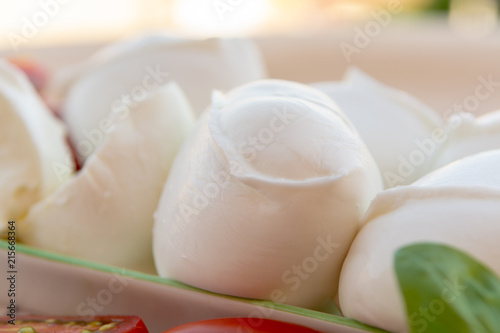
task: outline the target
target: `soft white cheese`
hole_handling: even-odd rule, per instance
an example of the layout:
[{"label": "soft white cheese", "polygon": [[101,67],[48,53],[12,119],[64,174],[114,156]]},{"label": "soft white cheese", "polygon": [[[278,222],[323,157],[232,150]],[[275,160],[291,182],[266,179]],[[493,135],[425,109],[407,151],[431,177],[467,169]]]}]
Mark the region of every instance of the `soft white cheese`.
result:
[{"label": "soft white cheese", "polygon": [[475,257],[500,275],[500,208],[500,149],[482,153],[457,161],[430,174],[411,185],[399,187],[381,192],[373,201],[367,214],[365,225],[356,237],[350,249],[342,269],[339,287],[339,298],[342,311],[345,316],[393,332],[406,332],[408,327],[404,303],[394,270],[394,255],[398,248],[414,243],[423,242],[435,242],[447,244],[459,248]]},{"label": "soft white cheese", "polygon": [[69,126],[72,140],[77,148],[79,159],[83,161],[92,154],[96,145],[90,149],[84,146],[84,141],[92,141],[92,131],[100,126],[100,121],[113,111],[120,108],[123,101],[129,98],[133,102],[141,101],[145,92],[154,91],[157,87],[171,80],[176,81],[185,93],[196,114],[200,114],[210,103],[210,97],[213,89],[227,90],[241,84],[266,77],[265,70],[259,51],[250,40],[240,39],[218,39],[196,40],[180,39],[158,34],[137,38],[109,46],[91,58],[64,83],[59,93],[64,95],[63,116]]},{"label": "soft white cheese", "polygon": [[312,85],[324,92],[335,101],[354,125],[373,156],[380,170],[386,188],[402,185],[409,184],[416,180],[430,171],[435,157],[439,152],[444,141],[444,124],[438,115],[431,109],[405,92],[383,85],[356,68],[350,68],[342,82],[327,82],[319,83]]},{"label": "soft white cheese", "polygon": [[173,82],[159,88],[129,112],[113,119],[112,129],[78,174],[46,199],[33,206],[26,217],[20,224],[20,234],[23,241],[27,244],[81,258],[118,266],[148,271],[152,271],[152,239],[153,214],[156,207],[171,164],[177,151],[194,124],[194,117],[187,101],[178,86]]},{"label": "soft white cheese", "polygon": [[4,59],[0,59],[0,222],[0,229],[4,228],[8,220],[18,219],[25,214],[30,206],[38,200],[53,192],[57,187],[70,177],[74,170],[74,166],[69,149],[66,143],[66,132],[62,123],[52,115],[24,74]]},{"label": "soft white cheese", "polygon": [[484,151],[496,149],[500,149],[500,110],[475,118],[472,114],[464,113],[455,115],[450,118],[447,123],[447,142],[435,161],[433,168],[436,169],[440,167],[464,157],[469,156]]},{"label": "soft white cheese", "polygon": [[264,299],[311,308],[321,307],[336,294],[340,266],[360,224],[360,218],[372,199],[382,186],[379,172],[371,156],[353,128],[326,95],[302,84],[273,80],[256,82],[237,89],[225,95],[215,94],[213,107],[202,116],[193,135],[178,155],[163,191],[155,217],[153,244],[156,268],[159,274],[214,292],[252,298]]}]

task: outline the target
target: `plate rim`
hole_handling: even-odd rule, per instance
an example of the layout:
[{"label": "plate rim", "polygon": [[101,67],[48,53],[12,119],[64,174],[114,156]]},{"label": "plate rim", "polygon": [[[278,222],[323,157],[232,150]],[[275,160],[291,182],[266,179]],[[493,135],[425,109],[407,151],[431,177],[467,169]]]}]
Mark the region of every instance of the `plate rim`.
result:
[{"label": "plate rim", "polygon": [[[289,313],[305,317],[333,323],[374,333],[389,333],[389,332],[360,322],[352,319],[336,315],[285,304],[276,303],[269,300],[260,300],[221,294],[194,287],[173,279],[165,278],[159,276],[97,262],[70,256],[47,250],[36,248],[28,245],[15,243],[15,251],[22,254],[70,265],[128,277],[138,280],[146,281],[171,287],[228,299],[249,304]],[[9,250],[10,245],[6,239],[0,239],[0,249]]]}]

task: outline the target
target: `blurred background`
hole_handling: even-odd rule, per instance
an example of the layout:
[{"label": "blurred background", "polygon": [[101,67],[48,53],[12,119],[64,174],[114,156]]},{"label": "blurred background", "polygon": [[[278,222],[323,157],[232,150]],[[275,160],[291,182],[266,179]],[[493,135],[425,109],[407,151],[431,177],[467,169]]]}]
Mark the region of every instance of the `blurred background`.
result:
[{"label": "blurred background", "polygon": [[[480,77],[491,77],[500,82],[500,51],[499,0],[208,0],[0,0],[0,56],[34,56],[52,72],[85,59],[106,43],[150,31],[166,31],[175,35],[198,38],[243,36],[253,38],[262,52],[270,77],[306,82],[340,80],[348,66],[357,66],[383,82],[409,92],[441,112],[473,93]],[[482,101],[476,112],[481,113],[500,108],[500,88],[487,101]]]},{"label": "blurred background", "polygon": [[199,37],[216,36],[256,36],[287,33],[310,33],[343,26],[370,19],[377,10],[386,9],[391,5],[401,7],[402,11],[397,13],[396,20],[439,19],[446,20],[456,33],[478,38],[484,37],[490,34],[497,28],[499,8],[498,0],[296,0],[37,0],[24,0],[20,1],[0,0],[0,48],[7,49],[20,38],[26,38],[30,41],[19,45],[28,47],[107,41],[143,31],[167,29],[179,34]]}]

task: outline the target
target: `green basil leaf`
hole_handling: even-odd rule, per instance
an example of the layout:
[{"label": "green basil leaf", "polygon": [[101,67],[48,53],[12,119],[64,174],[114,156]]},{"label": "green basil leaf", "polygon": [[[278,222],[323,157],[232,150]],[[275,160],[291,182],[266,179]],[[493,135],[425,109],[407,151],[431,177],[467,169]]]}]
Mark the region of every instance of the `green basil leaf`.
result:
[{"label": "green basil leaf", "polygon": [[500,332],[500,279],[489,269],[468,255],[460,251],[444,245],[424,243],[411,245],[398,250],[395,255],[395,268],[398,279],[406,304],[411,333],[489,333]]}]

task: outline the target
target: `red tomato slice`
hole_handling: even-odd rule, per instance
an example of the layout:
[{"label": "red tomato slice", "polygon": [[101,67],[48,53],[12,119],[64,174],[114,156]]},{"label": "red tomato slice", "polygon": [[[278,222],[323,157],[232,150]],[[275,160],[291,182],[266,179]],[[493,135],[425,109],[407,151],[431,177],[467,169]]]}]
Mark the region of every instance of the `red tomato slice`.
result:
[{"label": "red tomato slice", "polygon": [[162,333],[278,333],[286,332],[289,333],[319,333],[321,332],[302,326],[268,319],[250,318],[225,318],[221,319],[217,319],[201,321],[185,324],[171,329]]},{"label": "red tomato slice", "polygon": [[145,325],[139,317],[135,316],[100,316],[96,317],[92,320],[86,320],[82,317],[38,316],[18,316],[13,326],[10,322],[12,318],[6,317],[0,317],[0,332],[44,333],[85,333],[96,332],[103,333],[107,332],[112,333],[149,333]]},{"label": "red tomato slice", "polygon": [[39,63],[35,60],[30,58],[22,57],[14,57],[7,60],[23,71],[27,76],[37,91],[41,92],[47,82],[48,76],[46,69]]}]

